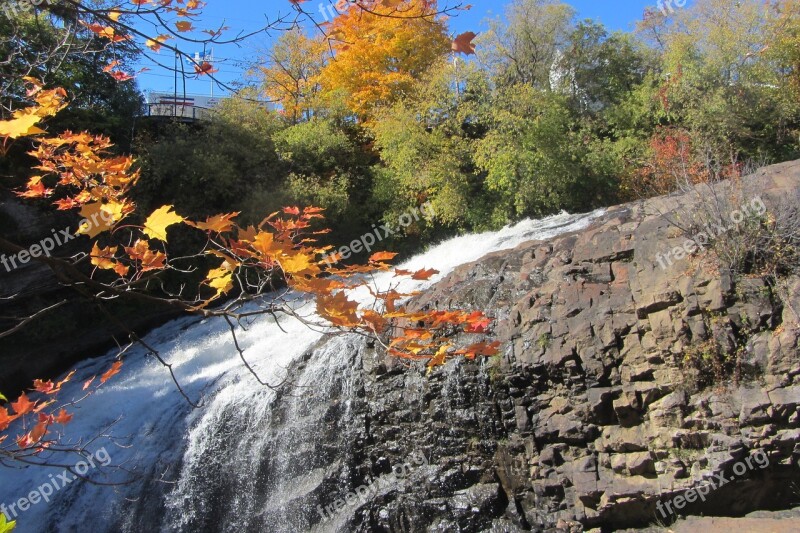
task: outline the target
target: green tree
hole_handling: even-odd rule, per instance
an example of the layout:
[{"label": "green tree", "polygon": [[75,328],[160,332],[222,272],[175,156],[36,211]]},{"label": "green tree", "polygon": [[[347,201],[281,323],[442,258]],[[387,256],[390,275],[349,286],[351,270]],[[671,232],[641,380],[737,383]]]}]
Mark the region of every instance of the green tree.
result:
[{"label": "green tree", "polygon": [[780,12],[758,0],[731,2],[723,0],[698,0],[690,8],[676,12],[673,18],[656,18],[643,27],[643,34],[663,53],[664,85],[663,102],[671,123],[684,125],[692,133],[697,147],[713,160],[729,160],[744,157],[772,160],[790,157],[797,153],[796,132],[799,118],[797,101],[785,98],[787,80],[779,63],[770,51],[776,43],[780,46],[780,34],[774,31]]},{"label": "green tree", "polygon": [[260,190],[276,190],[281,184],[286,171],[278,157],[272,136],[283,126],[277,116],[257,103],[247,99],[234,99],[223,107],[210,122],[190,125],[175,123],[140,137],[137,142],[144,171],[135,191],[135,200],[146,210],[167,202],[175,205],[179,211],[187,216],[202,217],[221,212],[244,211],[245,220],[253,221],[267,209],[281,206],[282,197],[275,195],[267,204],[251,205],[251,200],[259,195]]},{"label": "green tree", "polygon": [[489,31],[480,37],[478,54],[480,60],[492,74],[498,84],[507,86],[519,83],[531,84],[541,89],[549,88],[551,69],[568,40],[572,28],[575,10],[567,4],[553,0],[514,0],[507,6],[504,18],[493,21]]},{"label": "green tree", "polygon": [[370,164],[374,158],[357,143],[359,133],[354,129],[347,131],[339,127],[333,120],[313,118],[309,121],[295,125],[278,132],[275,137],[276,146],[281,162],[288,169],[286,191],[292,201],[306,205],[316,205],[326,209],[326,216],[336,223],[345,220],[365,222],[364,218],[369,212],[362,209],[371,186]]},{"label": "green tree", "polygon": [[432,204],[436,221],[450,227],[461,228],[488,227],[484,217],[476,215],[482,202],[482,181],[473,164],[474,138],[483,132],[476,115],[482,97],[487,97],[485,80],[474,64],[443,61],[434,68],[426,81],[418,83],[404,101],[383,112],[372,127],[384,166],[376,177],[375,197],[378,204],[384,206],[386,221],[396,220],[398,216],[409,209],[428,201]]},{"label": "green tree", "polygon": [[584,142],[576,132],[566,97],[551,92],[538,90],[530,85],[520,84],[500,90],[488,112],[491,128],[484,138],[478,142],[475,157],[478,167],[486,172],[486,188],[501,195],[502,201],[497,207],[493,216],[496,221],[507,221],[523,216],[540,216],[562,209],[581,210],[587,207],[584,195],[591,185],[583,180],[582,158],[585,152]]}]

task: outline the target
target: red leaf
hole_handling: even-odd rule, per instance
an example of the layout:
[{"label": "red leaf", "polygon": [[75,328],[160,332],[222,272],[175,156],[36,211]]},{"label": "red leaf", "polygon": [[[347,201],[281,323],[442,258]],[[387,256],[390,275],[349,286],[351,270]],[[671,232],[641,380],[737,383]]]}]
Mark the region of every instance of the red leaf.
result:
[{"label": "red leaf", "polygon": [[423,269],[416,272],[412,275],[412,279],[417,280],[427,280],[434,275],[439,273],[439,271],[434,269]]},{"label": "red leaf", "polygon": [[101,383],[104,383],[119,372],[122,366],[122,361],[116,361],[109,370],[104,373],[101,377]]},{"label": "red leaf", "polygon": [[31,402],[28,398],[25,393],[22,393],[16,403],[11,403],[11,406],[15,413],[20,416],[29,413],[33,411],[36,404],[36,402]]},{"label": "red leaf", "polygon": [[44,381],[36,379],[33,384],[33,390],[44,394],[49,393],[55,388],[52,381]]},{"label": "red leaf", "polygon": [[63,424],[61,425],[69,423],[73,419],[74,415],[68,414],[65,409],[61,409],[57,415],[53,419],[54,423]]},{"label": "red leaf", "polygon": [[459,35],[453,40],[451,45],[452,51],[459,53],[463,53],[467,55],[475,54],[476,47],[471,41],[478,35],[473,32],[466,32]]}]

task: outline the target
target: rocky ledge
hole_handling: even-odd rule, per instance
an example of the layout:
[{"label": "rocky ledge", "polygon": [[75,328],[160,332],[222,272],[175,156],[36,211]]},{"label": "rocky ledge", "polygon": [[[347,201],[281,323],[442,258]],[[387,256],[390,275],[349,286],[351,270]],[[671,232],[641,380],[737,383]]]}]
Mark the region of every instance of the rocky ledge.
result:
[{"label": "rocky ledge", "polygon": [[[754,511],[787,509],[800,502],[800,327],[800,278],[789,277],[778,287],[758,275],[732,277],[716,268],[706,253],[659,263],[656,255],[680,245],[686,240],[669,215],[681,209],[692,211],[703,198],[675,195],[611,209],[587,229],[543,242],[530,242],[461,267],[413,303],[416,307],[487,309],[496,319],[490,338],[502,340],[503,356],[481,361],[454,360],[426,377],[424,366],[404,364],[361,342],[348,343],[347,364],[331,372],[303,417],[315,430],[313,441],[296,447],[297,465],[314,456],[314,483],[303,477],[305,510],[320,503],[327,519],[312,512],[303,521],[308,529],[319,531],[578,531],[652,527],[671,523],[680,515],[741,517]],[[743,180],[771,209],[787,198],[800,198],[800,161],[769,167]],[[405,460],[412,469],[351,503],[352,496]],[[730,366],[705,375],[701,365],[722,359]],[[278,414],[282,403],[295,402],[290,395],[278,401]],[[422,454],[426,461],[408,461]]]}]

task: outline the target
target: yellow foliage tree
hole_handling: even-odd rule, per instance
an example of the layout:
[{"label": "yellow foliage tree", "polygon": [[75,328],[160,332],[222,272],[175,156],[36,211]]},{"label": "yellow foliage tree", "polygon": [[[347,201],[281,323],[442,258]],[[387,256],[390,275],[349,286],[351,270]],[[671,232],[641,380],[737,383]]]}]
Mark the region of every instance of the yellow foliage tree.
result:
[{"label": "yellow foliage tree", "polygon": [[334,19],[329,28],[328,39],[335,56],[322,70],[318,79],[324,95],[329,98],[344,97],[348,108],[363,121],[369,123],[378,108],[394,103],[442,57],[450,51],[451,45],[443,19],[437,16],[437,2],[433,0],[406,0],[402,1],[369,0],[360,2]]},{"label": "yellow foliage tree", "polygon": [[327,48],[322,40],[309,38],[301,29],[297,28],[282,35],[275,44],[266,59],[266,65],[260,68],[262,79],[262,90],[267,97],[281,105],[284,115],[296,124],[303,119],[308,120],[313,113],[315,98],[319,90],[316,79],[322,69]]}]

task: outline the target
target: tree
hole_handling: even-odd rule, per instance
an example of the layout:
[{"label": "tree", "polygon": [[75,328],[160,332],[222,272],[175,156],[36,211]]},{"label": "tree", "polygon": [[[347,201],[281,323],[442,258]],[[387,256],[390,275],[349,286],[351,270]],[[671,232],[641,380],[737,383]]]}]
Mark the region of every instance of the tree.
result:
[{"label": "tree", "polygon": [[509,220],[522,216],[538,216],[555,212],[559,209],[578,210],[585,205],[580,189],[589,185],[581,182],[583,171],[581,164],[584,150],[583,143],[573,128],[573,120],[565,97],[524,84],[520,84],[500,90],[487,117],[491,129],[477,145],[475,159],[479,168],[486,172],[486,188],[501,195],[502,200],[495,210],[495,217]]},{"label": "tree", "polygon": [[480,37],[479,59],[493,75],[498,85],[509,86],[520,83],[532,85],[540,89],[549,89],[552,68],[554,63],[559,57],[559,51],[564,48],[572,28],[575,11],[571,6],[554,0],[513,0],[506,9],[504,20],[494,20],[488,33]]},{"label": "tree", "polygon": [[124,147],[130,150],[131,132],[135,118],[141,111],[143,100],[136,87],[135,79],[120,81],[106,74],[108,65],[114,63],[116,69],[124,69],[133,62],[133,49],[122,42],[113,47],[111,42],[98,36],[79,23],[64,9],[34,13],[32,9],[28,11],[9,12],[8,16],[0,19],[0,92],[3,96],[3,111],[7,114],[25,101],[24,78],[31,75],[46,85],[63,87],[69,93],[72,103],[70,109],[49,125],[58,130],[70,129],[79,130],[92,127],[94,131],[108,135]]},{"label": "tree", "polygon": [[647,60],[640,48],[630,36],[620,33],[609,35],[603,25],[587,20],[579,22],[571,33],[553,65],[553,74],[551,78],[552,89],[569,95],[577,111],[590,114],[606,109],[621,102],[642,83],[649,67]]},{"label": "tree", "polygon": [[308,120],[314,115],[319,89],[317,78],[324,65],[325,43],[320,39],[311,39],[298,26],[280,36],[269,52],[265,61],[266,65],[258,68],[262,78],[261,87],[266,96],[280,104],[282,111],[289,120],[295,124],[302,120]]},{"label": "tree", "polygon": [[267,204],[245,208],[251,195],[262,189],[276,190],[286,177],[286,169],[279,159],[273,137],[284,125],[277,117],[262,106],[248,99],[233,98],[215,113],[210,121],[190,125],[175,123],[141,136],[137,144],[142,166],[142,176],[131,195],[142,208],[149,209],[171,202],[181,213],[193,217],[206,217],[224,210],[244,211],[248,220],[260,221],[264,210],[281,208],[280,197]]},{"label": "tree", "polygon": [[[781,159],[797,152],[796,131],[799,117],[797,101],[790,101],[784,97],[787,79],[770,51],[780,40],[781,32],[772,30],[788,26],[778,23],[781,11],[774,8],[783,2],[766,3],[756,0],[730,2],[719,0],[699,0],[690,7],[677,12],[668,18],[654,16],[640,29],[663,54],[664,83],[662,99],[672,124],[684,124],[693,137],[696,148],[706,154],[705,158],[718,161],[734,161],[741,158],[753,158],[765,160]],[[792,15],[790,11],[783,14],[790,20]]]},{"label": "tree", "polygon": [[451,48],[443,21],[434,14],[438,13],[436,0],[408,0],[401,2],[370,0],[360,2],[334,19],[328,30],[328,38],[334,56],[322,70],[318,78],[325,97],[331,100],[342,99],[350,110],[363,121],[369,122],[380,108],[388,106],[397,101]]},{"label": "tree", "polygon": [[472,164],[473,140],[464,125],[475,119],[474,106],[466,102],[466,94],[473,91],[472,79],[479,75],[474,65],[453,63],[441,59],[426,80],[415,83],[404,100],[381,112],[372,129],[385,166],[380,170],[376,179],[375,197],[378,204],[384,206],[386,220],[393,220],[414,206],[426,201],[431,202],[435,220],[448,226],[461,228],[481,226],[472,215],[473,206],[480,203],[481,186]]}]

